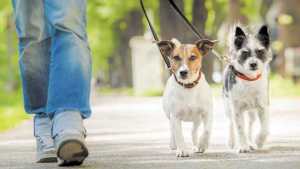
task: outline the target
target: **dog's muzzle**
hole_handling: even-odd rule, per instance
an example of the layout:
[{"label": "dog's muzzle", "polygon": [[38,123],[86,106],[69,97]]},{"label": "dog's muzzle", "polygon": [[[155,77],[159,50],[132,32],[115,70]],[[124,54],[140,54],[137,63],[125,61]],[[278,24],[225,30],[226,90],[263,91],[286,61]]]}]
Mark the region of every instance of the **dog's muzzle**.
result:
[{"label": "dog's muzzle", "polygon": [[181,71],[179,72],[180,76],[182,79],[186,79],[188,74],[188,71],[186,70]]}]

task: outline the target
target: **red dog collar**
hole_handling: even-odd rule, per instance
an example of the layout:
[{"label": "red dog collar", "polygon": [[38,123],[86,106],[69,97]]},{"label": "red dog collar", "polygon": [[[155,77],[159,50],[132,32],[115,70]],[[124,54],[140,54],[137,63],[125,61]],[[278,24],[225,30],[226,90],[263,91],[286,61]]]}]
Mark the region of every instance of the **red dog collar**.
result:
[{"label": "red dog collar", "polygon": [[254,81],[258,80],[261,76],[262,74],[261,73],[256,76],[257,77],[251,78],[240,72],[239,72],[233,68],[234,74],[238,77],[243,80],[250,81]]}]

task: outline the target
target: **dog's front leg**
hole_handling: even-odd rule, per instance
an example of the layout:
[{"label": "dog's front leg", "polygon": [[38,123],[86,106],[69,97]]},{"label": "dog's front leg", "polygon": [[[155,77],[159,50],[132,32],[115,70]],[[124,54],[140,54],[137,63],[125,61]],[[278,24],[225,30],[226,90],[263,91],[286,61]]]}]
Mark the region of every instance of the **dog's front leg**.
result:
[{"label": "dog's front leg", "polygon": [[204,153],[205,151],[208,147],[210,137],[211,133],[212,125],[212,113],[214,112],[210,111],[208,112],[207,113],[203,115],[203,131],[198,144],[200,145],[198,145],[199,151],[200,153]]},{"label": "dog's front leg", "polygon": [[171,120],[172,127],[174,130],[175,140],[177,148],[176,152],[176,156],[179,157],[188,157],[189,155],[190,154],[186,151],[184,141],[182,130],[182,127],[181,120],[180,120],[175,117],[171,116],[170,120]]},{"label": "dog's front leg", "polygon": [[234,118],[230,118],[229,127],[229,133],[228,144],[231,149],[234,149],[236,146],[236,139],[235,128],[234,124],[235,124]]},{"label": "dog's front leg", "polygon": [[255,145],[253,143],[253,126],[256,118],[255,114],[256,116],[256,112],[249,111],[248,114],[249,118],[248,127],[248,141],[250,144],[250,148],[251,150],[255,150]]},{"label": "dog's front leg", "polygon": [[198,143],[198,138],[199,140],[198,136],[199,130],[200,120],[195,121],[193,122],[193,126],[191,135],[192,135],[193,148],[193,152],[199,152]]},{"label": "dog's front leg", "polygon": [[245,153],[250,152],[250,148],[247,141],[247,138],[245,130],[245,121],[243,112],[238,108],[236,107],[235,106],[234,115],[233,119],[234,118],[237,130],[237,132],[240,144],[239,146],[240,146],[238,150],[239,153]]},{"label": "dog's front leg", "polygon": [[170,118],[169,122],[170,126],[170,149],[172,150],[176,150],[177,146],[176,147],[175,133],[175,129],[173,124],[172,126],[172,121]]},{"label": "dog's front leg", "polygon": [[258,116],[260,121],[260,127],[261,125],[260,131],[256,139],[256,143],[258,148],[262,148],[264,143],[265,143],[267,137],[269,133],[269,112],[267,107],[265,107],[261,108],[258,112]]}]

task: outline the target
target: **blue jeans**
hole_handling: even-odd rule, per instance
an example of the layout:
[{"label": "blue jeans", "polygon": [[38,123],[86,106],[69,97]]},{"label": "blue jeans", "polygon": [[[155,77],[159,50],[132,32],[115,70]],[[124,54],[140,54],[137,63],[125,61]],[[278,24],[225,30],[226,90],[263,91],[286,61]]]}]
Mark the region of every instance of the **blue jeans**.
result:
[{"label": "blue jeans", "polygon": [[16,24],[19,41],[19,61],[22,79],[24,102],[26,112],[31,113],[46,113],[51,117],[58,113],[69,111],[79,111],[83,118],[88,118],[91,113],[89,100],[90,94],[91,68],[91,56],[86,33],[86,0],[13,0],[14,13],[16,18]]}]

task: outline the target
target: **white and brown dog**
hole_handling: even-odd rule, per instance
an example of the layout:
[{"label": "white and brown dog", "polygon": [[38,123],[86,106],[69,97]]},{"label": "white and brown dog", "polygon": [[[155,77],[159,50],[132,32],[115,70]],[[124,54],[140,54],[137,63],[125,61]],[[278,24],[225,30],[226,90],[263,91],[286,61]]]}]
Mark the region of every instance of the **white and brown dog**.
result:
[{"label": "white and brown dog", "polygon": [[[238,148],[239,153],[246,153],[262,147],[266,139],[269,132],[269,114],[268,109],[269,103],[268,84],[269,64],[272,58],[270,47],[269,31],[267,26],[263,26],[253,33],[240,26],[235,26],[232,30],[232,32],[229,37],[229,54],[231,62],[226,68],[224,74],[224,85],[223,92],[225,103],[225,110],[230,120],[229,145],[232,148]],[[260,130],[256,138],[255,143],[252,137],[253,135],[253,123],[258,117],[260,124]],[[248,122],[247,124],[244,117],[248,116]]]},{"label": "white and brown dog", "polygon": [[[193,152],[199,152],[203,153],[208,147],[209,139],[211,134],[213,109],[213,99],[211,90],[201,70],[202,63],[202,59],[213,47],[216,41],[205,40],[201,40],[194,44],[181,44],[178,40],[174,39],[170,41],[160,41],[158,44],[163,53],[168,56],[171,62],[171,69],[173,73],[167,82],[163,97],[163,108],[170,122],[170,129],[171,133],[170,144],[170,149],[176,149],[176,156],[181,157],[185,157],[190,155],[190,151],[187,150],[185,146],[181,122],[183,121],[193,122],[192,134],[193,148]],[[201,137],[198,139],[198,129],[201,124],[203,124],[203,129]]]}]

